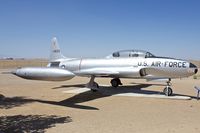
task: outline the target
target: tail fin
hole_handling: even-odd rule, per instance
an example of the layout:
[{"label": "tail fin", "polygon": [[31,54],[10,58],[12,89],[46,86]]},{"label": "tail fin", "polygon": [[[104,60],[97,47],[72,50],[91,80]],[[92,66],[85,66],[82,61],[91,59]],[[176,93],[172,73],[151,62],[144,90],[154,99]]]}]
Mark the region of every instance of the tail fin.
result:
[{"label": "tail fin", "polygon": [[56,37],[55,36],[52,40],[51,52],[50,57],[50,62],[55,61],[59,59],[63,59],[67,57],[63,56],[61,52],[58,44],[57,41]]}]

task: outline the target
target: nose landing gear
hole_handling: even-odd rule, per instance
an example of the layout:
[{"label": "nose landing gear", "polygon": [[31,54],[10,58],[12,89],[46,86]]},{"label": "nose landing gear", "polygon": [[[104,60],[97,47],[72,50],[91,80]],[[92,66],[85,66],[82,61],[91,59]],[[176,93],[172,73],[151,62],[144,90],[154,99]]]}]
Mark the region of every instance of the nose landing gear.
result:
[{"label": "nose landing gear", "polygon": [[164,88],[163,93],[167,96],[171,96],[173,93],[173,91],[171,87],[170,88],[171,84],[171,80],[170,78],[168,82],[167,80],[167,86]]}]

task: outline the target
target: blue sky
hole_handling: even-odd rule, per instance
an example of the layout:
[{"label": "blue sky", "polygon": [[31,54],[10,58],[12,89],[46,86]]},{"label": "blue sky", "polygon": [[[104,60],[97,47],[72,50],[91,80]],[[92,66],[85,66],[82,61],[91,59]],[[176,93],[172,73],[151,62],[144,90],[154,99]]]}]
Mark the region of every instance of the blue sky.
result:
[{"label": "blue sky", "polygon": [[50,49],[51,38],[55,36],[58,38],[58,42],[64,55],[71,57],[103,57],[115,51],[123,49],[141,49],[149,51],[156,55],[173,57],[187,59],[200,59],[200,0],[115,0],[1,0],[0,9],[0,56],[9,56],[33,58],[48,58]]}]

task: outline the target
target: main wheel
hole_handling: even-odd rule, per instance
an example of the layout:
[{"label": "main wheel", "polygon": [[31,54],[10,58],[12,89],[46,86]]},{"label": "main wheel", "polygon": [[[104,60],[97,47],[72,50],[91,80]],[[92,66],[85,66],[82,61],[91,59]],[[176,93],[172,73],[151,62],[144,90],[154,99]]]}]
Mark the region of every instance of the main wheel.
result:
[{"label": "main wheel", "polygon": [[166,96],[171,96],[173,94],[173,90],[169,87],[166,87],[166,89],[165,87],[163,91]]},{"label": "main wheel", "polygon": [[113,87],[118,87],[119,85],[119,83],[117,79],[112,79],[111,82],[110,82]]},{"label": "main wheel", "polygon": [[122,85],[121,80],[119,78],[115,78],[115,79],[118,83],[118,85]]},{"label": "main wheel", "polygon": [[91,90],[93,92],[97,92],[99,87],[98,83],[94,82],[93,83]]}]

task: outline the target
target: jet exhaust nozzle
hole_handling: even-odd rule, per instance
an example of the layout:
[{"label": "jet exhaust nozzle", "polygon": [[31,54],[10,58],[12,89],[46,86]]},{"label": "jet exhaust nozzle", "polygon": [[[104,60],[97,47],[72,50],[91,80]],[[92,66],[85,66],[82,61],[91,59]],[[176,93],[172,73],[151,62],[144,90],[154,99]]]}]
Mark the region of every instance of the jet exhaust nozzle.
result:
[{"label": "jet exhaust nozzle", "polygon": [[63,81],[72,79],[75,75],[75,74],[67,70],[58,68],[49,68],[51,67],[41,68],[27,67],[25,68],[20,68],[14,71],[12,71],[12,75],[13,74],[19,77],[26,79],[36,80],[53,81]]}]

